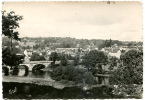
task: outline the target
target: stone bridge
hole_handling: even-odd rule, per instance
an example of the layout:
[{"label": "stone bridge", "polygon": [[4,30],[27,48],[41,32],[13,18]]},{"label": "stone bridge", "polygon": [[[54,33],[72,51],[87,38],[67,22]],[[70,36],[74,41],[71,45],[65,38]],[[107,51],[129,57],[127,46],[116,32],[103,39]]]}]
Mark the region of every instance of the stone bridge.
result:
[{"label": "stone bridge", "polygon": [[29,69],[29,71],[32,71],[33,67],[40,64],[45,66],[46,67],[51,64],[52,61],[29,61],[29,62],[21,64],[18,65],[21,66],[27,66]]}]

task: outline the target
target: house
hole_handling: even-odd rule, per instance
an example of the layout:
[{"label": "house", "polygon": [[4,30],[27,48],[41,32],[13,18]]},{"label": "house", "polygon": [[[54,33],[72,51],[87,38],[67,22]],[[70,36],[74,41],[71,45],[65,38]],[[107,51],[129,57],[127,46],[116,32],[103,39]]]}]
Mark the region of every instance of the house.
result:
[{"label": "house", "polygon": [[51,54],[52,53],[57,51],[53,50],[47,50],[46,53],[46,55],[50,56]]},{"label": "house", "polygon": [[34,49],[26,49],[28,56],[32,56],[33,50]]},{"label": "house", "polygon": [[17,45],[14,47],[18,48],[21,46]]},{"label": "house", "polygon": [[121,50],[119,48],[117,49],[113,49],[113,47],[109,53],[110,56],[114,56],[118,58],[120,58],[121,54]]},{"label": "house", "polygon": [[120,48],[119,47],[115,47],[111,48],[113,47],[109,48],[111,47],[105,47],[104,49],[103,47],[101,51],[103,51],[109,55],[107,56],[113,56],[119,58],[120,58],[121,54],[122,53]]},{"label": "house", "polygon": [[26,62],[26,64],[30,62],[30,58],[29,57],[25,56],[23,64],[25,64]]},{"label": "house", "polygon": [[[74,60],[67,60],[68,65],[74,65]],[[60,65],[61,63],[61,61],[55,61],[55,65]]]},{"label": "house", "polygon": [[78,48],[56,48],[56,52],[60,53],[65,52],[77,52],[78,50]]},{"label": "house", "polygon": [[42,50],[41,51],[42,55],[46,55],[46,50],[44,49]]},{"label": "house", "polygon": [[80,69],[85,69],[86,70],[87,69],[85,65],[77,65],[76,67]]},{"label": "house", "polygon": [[130,46],[126,48],[126,52],[128,52],[130,50],[137,50],[138,51],[139,50],[143,50],[143,47],[141,46]]},{"label": "house", "polygon": [[40,49],[36,49],[38,50],[35,50],[32,52],[40,55],[42,55],[42,53]]},{"label": "house", "polygon": [[85,51],[90,51],[91,49],[90,50],[90,45],[87,45],[82,48],[84,52]]},{"label": "house", "polygon": [[44,48],[46,51],[50,49],[49,47],[46,47]]},{"label": "house", "polygon": [[70,52],[66,52],[68,53],[64,53],[70,55],[73,57],[77,56],[76,55],[76,53]]},{"label": "house", "polygon": [[[56,48],[55,52],[56,51],[58,53],[62,53],[70,55],[74,57],[75,57],[77,53],[79,50],[79,48]],[[81,48],[80,49],[81,51]]]}]

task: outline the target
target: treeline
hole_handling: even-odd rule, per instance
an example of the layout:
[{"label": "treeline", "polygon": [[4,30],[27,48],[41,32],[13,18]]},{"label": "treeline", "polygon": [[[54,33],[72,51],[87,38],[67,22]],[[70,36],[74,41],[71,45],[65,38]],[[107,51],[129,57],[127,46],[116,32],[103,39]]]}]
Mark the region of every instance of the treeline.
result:
[{"label": "treeline", "polygon": [[[44,49],[46,47],[50,47],[50,49],[55,50],[57,48],[74,48],[79,46],[81,48],[88,48],[88,46],[100,49],[106,47],[110,47],[115,44],[118,46],[131,46],[142,45],[142,42],[138,42],[130,41],[131,42],[126,41],[122,41],[109,39],[105,40],[99,39],[90,39],[92,40],[84,39],[78,39],[67,37],[44,37],[46,38],[42,37],[33,38],[31,37],[23,37],[22,39],[21,37],[21,42],[23,42],[28,45],[29,45],[29,42],[35,42],[35,46],[34,44],[33,49],[37,49],[39,48]],[[3,38],[3,45],[10,46],[10,44],[11,44],[9,39],[7,38]],[[33,48],[28,46],[24,48],[28,49]],[[14,42],[15,43],[18,45],[18,43]]]},{"label": "treeline", "polygon": [[[50,37],[44,38],[40,37],[36,38],[25,37],[21,39],[22,42],[26,42],[26,40],[30,42],[35,42],[36,44],[36,46],[34,46],[34,49],[37,49],[39,47],[44,48],[45,46],[50,47],[52,48],[50,49],[63,48],[76,48],[74,47],[79,46],[81,48],[87,48],[88,44],[90,46],[94,46],[99,48],[106,47],[104,46],[108,47],[110,45],[108,41],[112,40],[111,41],[111,45],[116,44],[119,46],[122,45],[122,42],[117,40],[113,40],[109,39],[111,40],[94,39],[89,40],[87,39],[78,39],[67,37],[61,38],[63,37]],[[106,44],[107,43],[109,44]]]}]

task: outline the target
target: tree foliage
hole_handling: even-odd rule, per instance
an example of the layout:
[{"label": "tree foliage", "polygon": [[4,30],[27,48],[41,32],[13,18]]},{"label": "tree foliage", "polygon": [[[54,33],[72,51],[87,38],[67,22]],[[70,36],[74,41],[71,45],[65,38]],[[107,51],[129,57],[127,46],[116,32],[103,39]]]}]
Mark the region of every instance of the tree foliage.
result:
[{"label": "tree foliage", "polygon": [[9,13],[5,14],[6,11],[2,11],[2,34],[8,37],[9,38],[15,39],[16,40],[20,40],[19,35],[18,37],[19,33],[16,31],[14,30],[17,29],[19,26],[18,20],[19,21],[23,19],[23,17],[21,16],[17,15],[16,16],[14,11],[12,11]]},{"label": "tree foliage", "polygon": [[56,52],[52,52],[50,55],[49,59],[51,62],[52,60],[54,64],[55,62],[58,58],[58,54]]},{"label": "tree foliage", "polygon": [[75,83],[76,82],[78,84],[88,85],[92,85],[96,82],[95,81],[94,77],[91,72],[86,72],[82,74],[78,74],[76,77]]},{"label": "tree foliage", "polygon": [[88,84],[86,85],[91,85],[95,83],[95,80],[92,74],[93,73],[88,72],[84,69],[80,69],[75,67],[71,65],[67,65],[69,66],[59,66],[54,69],[53,76],[54,79],[60,81],[58,80],[63,80],[72,81],[77,84],[83,84],[81,85],[86,84],[84,85]]},{"label": "tree foliage", "polygon": [[38,44],[37,44],[33,46],[33,49],[36,50],[41,46]]},{"label": "tree foliage", "polygon": [[94,50],[90,51],[86,56],[85,54],[83,61],[83,65],[84,63],[86,67],[89,68],[95,68],[96,64],[106,64],[108,62],[108,58],[107,55],[106,55],[101,51]]},{"label": "tree foliage", "polygon": [[143,64],[143,51],[141,50],[142,51],[136,50],[131,50],[125,53],[125,54],[120,57],[120,59],[123,61],[123,65],[126,66],[135,67],[144,65]]},{"label": "tree foliage", "polygon": [[16,47],[16,51],[14,48],[14,51],[11,51],[9,47],[8,47],[2,50],[2,61],[5,65],[12,66],[18,66],[19,64],[23,62],[24,56],[19,56],[15,54],[19,51],[18,50]]},{"label": "tree foliage", "polygon": [[[10,47],[11,46],[11,42],[8,40],[9,41],[5,40],[2,40],[2,45],[5,46]],[[13,46],[16,46],[20,44],[17,42],[13,42]]]},{"label": "tree foliage", "polygon": [[113,84],[142,84],[143,82],[143,53],[144,52],[135,50],[131,50],[125,53],[125,54],[121,56],[121,59],[123,63],[123,66],[114,71],[111,75],[110,79],[110,83]]},{"label": "tree foliage", "polygon": [[68,65],[68,60],[66,56],[68,55],[63,54],[60,60],[61,61],[61,65],[66,66]]},{"label": "tree foliage", "polygon": [[30,61],[40,61],[47,60],[43,57],[45,56],[42,56],[36,53],[32,54],[32,55],[30,59]]},{"label": "tree foliage", "polygon": [[99,44],[98,48],[101,49],[105,47],[110,47],[115,44],[119,45],[118,46],[122,45],[122,42],[117,40],[113,40],[109,39],[111,40],[106,40],[103,42]]},{"label": "tree foliage", "polygon": [[117,67],[117,62],[118,64],[119,59],[115,57],[111,57],[109,60],[109,69],[112,70],[115,68],[113,67]]}]

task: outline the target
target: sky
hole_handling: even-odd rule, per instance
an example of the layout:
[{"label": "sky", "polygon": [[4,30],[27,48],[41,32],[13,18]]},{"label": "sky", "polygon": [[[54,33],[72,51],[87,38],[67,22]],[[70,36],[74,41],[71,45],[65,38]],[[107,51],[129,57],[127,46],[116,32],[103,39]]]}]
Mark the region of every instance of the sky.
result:
[{"label": "sky", "polygon": [[143,33],[142,27],[143,22],[142,7],[142,3],[138,2],[118,2],[107,4],[107,2],[5,2],[2,6],[2,10],[6,10],[7,12],[14,11],[15,11],[15,14],[19,15],[23,15],[23,20],[19,21],[19,23],[20,27],[16,30],[20,33],[20,37],[69,37],[80,39],[108,39],[126,41],[142,41]]}]

